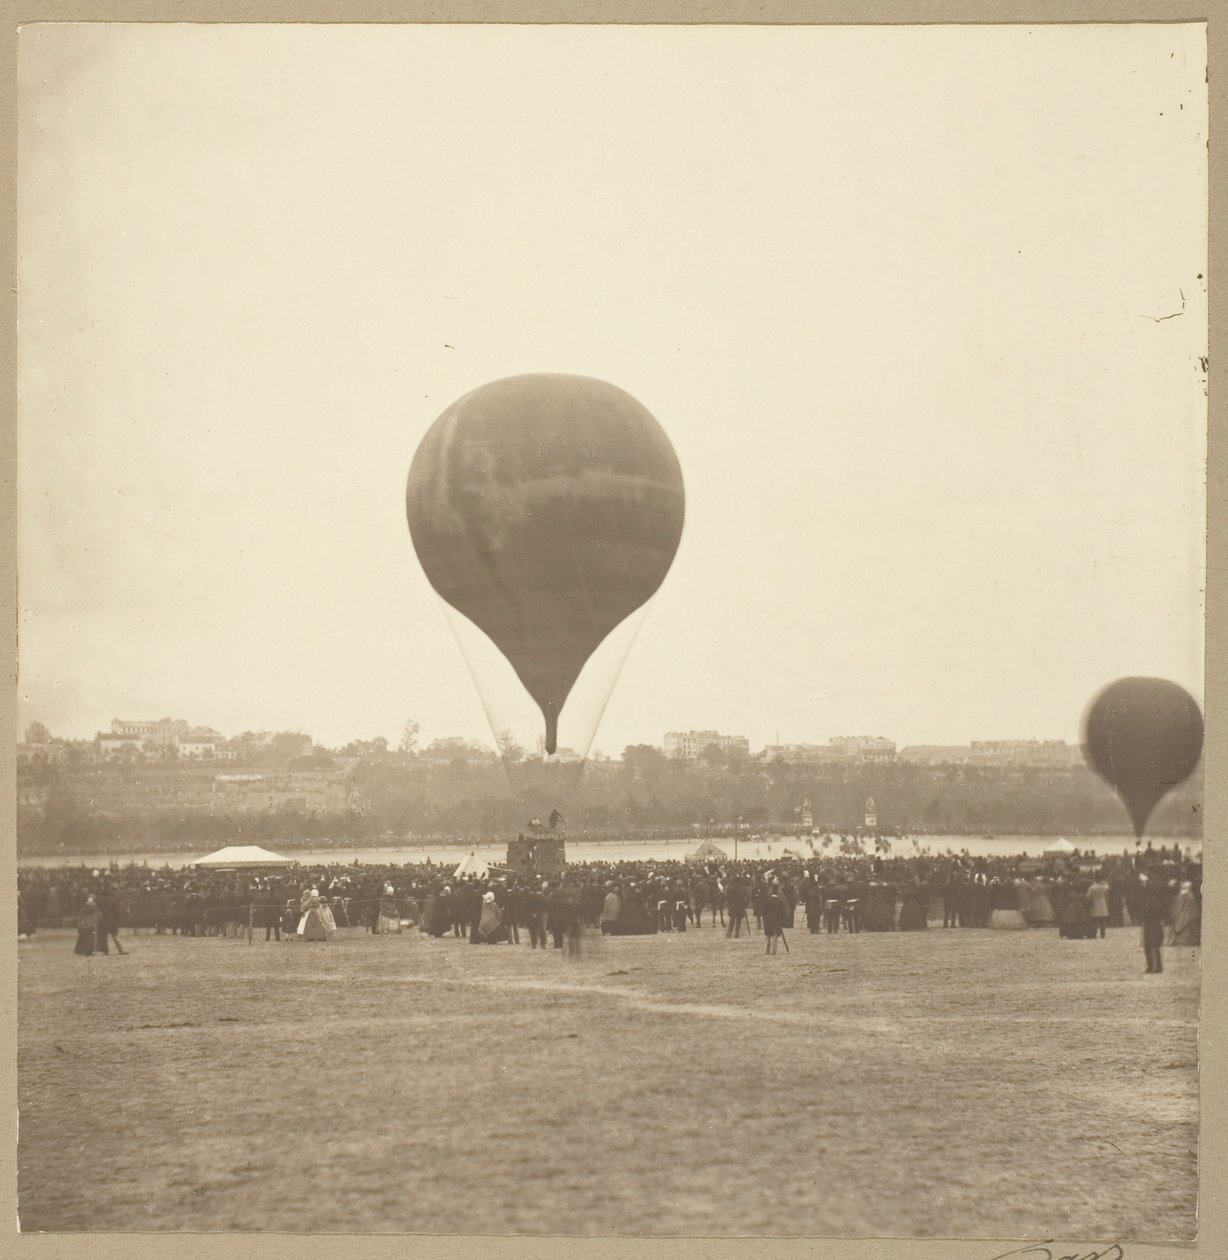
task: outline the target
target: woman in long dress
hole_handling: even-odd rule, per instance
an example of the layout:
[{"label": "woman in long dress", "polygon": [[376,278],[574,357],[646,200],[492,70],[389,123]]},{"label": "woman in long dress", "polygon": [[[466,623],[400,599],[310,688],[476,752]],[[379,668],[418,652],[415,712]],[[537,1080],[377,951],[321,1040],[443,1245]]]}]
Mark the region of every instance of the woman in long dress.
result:
[{"label": "woman in long dress", "polygon": [[904,890],[898,925],[899,931],[927,930],[928,926],[928,891],[923,885],[915,884]]},{"label": "woman in long dress", "polygon": [[436,938],[445,936],[452,929],[452,918],[451,903],[452,889],[445,885],[441,890],[436,891],[428,898],[424,909],[423,930]]},{"label": "woman in long dress", "polygon": [[383,889],[383,894],[379,900],[377,916],[372,926],[372,933],[377,934],[399,934],[401,930],[400,914],[392,885],[387,883]]},{"label": "woman in long dress", "polygon": [[989,888],[991,912],[989,926],[996,930],[1015,930],[1026,929],[1027,923],[1018,906],[1018,893],[1013,883],[997,879]]},{"label": "woman in long dress", "polygon": [[1024,914],[1030,926],[1052,926],[1055,921],[1055,915],[1054,908],[1049,898],[1046,886],[1042,878],[1038,877],[1031,885],[1031,895],[1029,901],[1029,908]]},{"label": "woman in long dress", "polygon": [[502,913],[499,908],[493,891],[488,891],[482,895],[482,906],[477,928],[477,939],[482,943],[493,944],[504,938]]},{"label": "woman in long dress", "polygon": [[1172,937],[1171,944],[1175,946],[1200,946],[1200,908],[1193,890],[1193,881],[1183,881],[1180,886],[1180,890],[1174,899],[1172,911]]},{"label": "woman in long dress", "polygon": [[320,897],[318,890],[313,888],[304,893],[301,903],[302,912],[298,927],[298,936],[301,941],[325,941],[335,938],[336,934],[335,922],[330,910]]},{"label": "woman in long dress", "polygon": [[1059,937],[1066,939],[1086,939],[1094,935],[1094,929],[1091,918],[1088,898],[1084,893],[1073,888],[1068,894],[1063,907],[1059,928]]},{"label": "woman in long dress", "polygon": [[401,925],[411,927],[419,925],[421,916],[420,909],[412,890],[409,894],[404,894],[396,903]]},{"label": "woman in long dress", "polygon": [[607,886],[600,917],[600,930],[603,935],[617,934],[622,908],[622,900],[613,882],[609,882]]},{"label": "woman in long dress", "polygon": [[88,898],[85,911],[78,921],[78,938],[73,952],[78,955],[89,956],[94,955],[101,918],[94,896]]}]

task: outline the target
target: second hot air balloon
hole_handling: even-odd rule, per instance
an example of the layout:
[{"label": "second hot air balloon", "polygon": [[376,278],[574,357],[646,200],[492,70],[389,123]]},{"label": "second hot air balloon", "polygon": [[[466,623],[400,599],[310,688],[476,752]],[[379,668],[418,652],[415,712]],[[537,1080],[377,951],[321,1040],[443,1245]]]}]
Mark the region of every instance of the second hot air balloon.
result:
[{"label": "second hot air balloon", "polygon": [[1084,756],[1091,768],[1114,788],[1129,813],[1137,837],[1141,837],[1148,820],[1159,801],[1193,772],[1201,757],[1204,729],[1203,717],[1197,702],[1180,685],[1162,678],[1130,677],[1117,680],[1103,688],[1092,700],[1083,716],[1082,737]]}]

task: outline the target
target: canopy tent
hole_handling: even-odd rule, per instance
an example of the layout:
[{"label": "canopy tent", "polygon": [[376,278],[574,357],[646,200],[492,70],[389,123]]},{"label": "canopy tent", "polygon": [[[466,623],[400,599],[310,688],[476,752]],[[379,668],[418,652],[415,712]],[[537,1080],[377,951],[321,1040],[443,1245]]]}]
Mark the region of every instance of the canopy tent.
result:
[{"label": "canopy tent", "polygon": [[191,865],[219,870],[228,870],[246,868],[257,868],[284,867],[293,865],[294,859],[278,855],[258,846],[227,846],[197,860]]},{"label": "canopy tent", "polygon": [[1043,851],[1047,854],[1071,854],[1075,852],[1075,847],[1067,840],[1063,837],[1060,837],[1050,845]]},{"label": "canopy tent", "polygon": [[471,851],[458,865],[453,873],[453,878],[460,879],[469,877],[484,878],[490,874],[491,869],[488,863],[476,857],[475,853]]},{"label": "canopy tent", "polygon": [[728,855],[710,840],[706,840],[686,859],[690,861],[727,860]]}]

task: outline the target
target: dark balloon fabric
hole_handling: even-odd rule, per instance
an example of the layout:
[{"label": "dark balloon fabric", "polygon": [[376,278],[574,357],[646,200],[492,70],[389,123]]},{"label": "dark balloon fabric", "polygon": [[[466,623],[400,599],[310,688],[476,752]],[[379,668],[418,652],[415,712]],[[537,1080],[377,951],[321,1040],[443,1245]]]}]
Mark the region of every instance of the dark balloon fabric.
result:
[{"label": "dark balloon fabric", "polygon": [[1116,680],[1101,691],[1090,704],[1083,718],[1083,752],[1090,767],[1114,788],[1128,810],[1137,836],[1141,836],[1152,811],[1165,794],[1185,780],[1196,767],[1201,756],[1204,726],[1199,704],[1179,685],[1160,678],[1132,677]]},{"label": "dark balloon fabric", "polygon": [[668,572],[680,540],[684,516],[684,491],[679,463],[665,431],[642,405],[617,387],[592,378],[554,374],[511,377],[482,386],[451,405],[428,430],[412,462],[407,487],[407,514],[413,544],[430,583],[442,598],[480,628],[504,654],[544,714],[547,753],[555,750],[559,712],[590,654],[614,628],[655,593]]}]

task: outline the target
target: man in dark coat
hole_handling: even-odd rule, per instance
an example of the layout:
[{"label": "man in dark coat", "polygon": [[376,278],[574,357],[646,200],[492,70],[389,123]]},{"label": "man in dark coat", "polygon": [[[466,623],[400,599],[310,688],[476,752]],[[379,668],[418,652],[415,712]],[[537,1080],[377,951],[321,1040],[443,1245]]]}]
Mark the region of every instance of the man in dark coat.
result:
[{"label": "man in dark coat", "polygon": [[836,884],[826,890],[824,905],[824,912],[828,934],[838,934],[844,917],[847,888],[842,884]]},{"label": "man in dark coat", "polygon": [[810,882],[805,895],[806,919],[808,929],[811,934],[817,934],[822,926],[824,891],[817,882]]},{"label": "man in dark coat", "polygon": [[524,912],[524,894],[512,881],[496,899],[503,913],[503,918],[509,943],[519,944],[519,928],[523,920]]},{"label": "man in dark coat", "polygon": [[775,881],[766,889],[762,901],[762,920],[766,943],[765,952],[773,955],[777,953],[777,942],[784,939],[783,932],[787,916],[787,903],[783,896],[780,883]]},{"label": "man in dark coat", "polygon": [[545,900],[546,926],[552,937],[553,948],[562,950],[567,929],[569,908],[567,900],[557,884],[551,883],[546,891]]},{"label": "man in dark coat", "polygon": [[546,911],[546,898],[542,890],[531,887],[522,894],[521,909],[523,919],[529,930],[531,947],[536,950],[539,946],[545,950],[547,944],[545,919]]},{"label": "man in dark coat", "polygon": [[749,900],[748,890],[739,876],[730,879],[726,894],[729,911],[729,921],[725,936],[740,937],[742,924],[745,924],[748,937],[750,933],[750,926],[747,911]]},{"label": "man in dark coat", "polygon": [[257,886],[252,892],[253,906],[253,926],[257,928],[264,926],[266,943],[273,937],[280,943],[281,939],[281,907],[285,900],[279,896],[279,888],[273,884]]},{"label": "man in dark coat", "polygon": [[1139,876],[1140,885],[1139,902],[1142,920],[1142,938],[1146,964],[1145,974],[1157,974],[1162,972],[1162,948],[1164,937],[1164,927],[1169,907],[1164,889],[1159,880],[1152,882],[1145,873]]},{"label": "man in dark coat", "polygon": [[963,896],[962,880],[957,872],[952,871],[945,881],[942,891],[943,909],[943,928],[953,928],[959,926],[961,903]]},{"label": "man in dark coat", "polygon": [[104,888],[97,894],[96,903],[98,908],[97,949],[106,954],[108,937],[113,941],[119,955],[127,954],[118,938],[120,912],[118,902],[113,891]]}]

